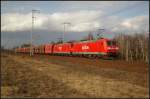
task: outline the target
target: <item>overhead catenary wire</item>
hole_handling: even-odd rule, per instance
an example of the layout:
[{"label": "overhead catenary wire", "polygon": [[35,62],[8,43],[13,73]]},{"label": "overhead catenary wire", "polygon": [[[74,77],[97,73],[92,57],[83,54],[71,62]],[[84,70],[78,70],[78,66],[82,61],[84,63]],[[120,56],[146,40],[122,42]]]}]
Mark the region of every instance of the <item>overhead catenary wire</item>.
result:
[{"label": "overhead catenary wire", "polygon": [[[136,4],[130,7],[125,7],[125,8],[119,10],[119,11],[116,11],[109,14],[107,14],[99,17],[100,19],[106,19],[107,17],[110,17],[111,15],[114,15],[114,14],[116,15],[125,11],[131,11],[131,9],[135,9],[135,8],[139,7],[138,5],[142,6],[141,5],[145,5],[140,3],[140,4]],[[116,24],[115,26],[112,26],[108,28],[113,28],[119,25],[120,23]],[[105,22],[106,20],[100,21],[102,23],[102,22]],[[137,10],[137,12],[139,11]],[[130,10],[129,9],[130,9]],[[145,10],[144,10],[145,11]],[[100,28],[100,27],[99,28]]]},{"label": "overhead catenary wire", "polygon": [[[141,4],[141,3],[140,4],[136,4],[129,7],[125,7],[125,8],[119,10],[119,11],[116,11],[109,14],[105,14],[105,15],[99,17],[102,21],[100,21],[101,23],[107,21],[105,20],[107,17],[110,17],[111,15],[114,15],[114,14],[116,15],[120,13],[123,13],[124,11],[132,11],[131,9],[134,9],[140,6],[139,5],[141,6],[145,4]],[[120,23],[117,24],[115,24],[115,26],[114,25],[110,27],[106,28],[103,27],[103,29],[105,29],[107,31],[108,29],[110,30],[121,24]],[[98,29],[100,29],[101,27],[96,27],[96,30],[93,28],[94,29],[93,32],[95,31],[95,32],[98,31]],[[144,12],[147,11],[143,9],[144,11],[141,12]],[[135,11],[138,12],[138,10]],[[104,20],[102,20],[103,18]],[[110,29],[110,28],[112,28]],[[130,10],[129,9],[130,9]]]},{"label": "overhead catenary wire", "polygon": [[[115,26],[108,27],[111,29],[115,28],[117,26],[121,24],[119,22],[118,24],[115,24]],[[141,12],[143,12],[147,11],[143,9],[143,11]],[[137,11],[138,13],[138,10]],[[146,25],[145,24],[145,26],[146,26]]]},{"label": "overhead catenary wire", "polygon": [[100,17],[100,18],[104,17],[104,18],[108,16],[121,13],[130,9],[130,10],[136,8],[140,6],[138,5],[144,5],[140,3],[141,4],[136,4],[129,7],[129,6],[126,7],[117,11],[110,13],[107,14]]}]

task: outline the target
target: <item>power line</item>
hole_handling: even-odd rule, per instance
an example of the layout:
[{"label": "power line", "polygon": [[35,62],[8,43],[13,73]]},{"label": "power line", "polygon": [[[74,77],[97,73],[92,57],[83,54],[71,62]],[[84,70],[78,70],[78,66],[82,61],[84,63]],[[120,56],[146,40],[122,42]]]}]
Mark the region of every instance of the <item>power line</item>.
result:
[{"label": "power line", "polygon": [[[121,13],[128,10],[128,9],[134,9],[140,6],[137,6],[140,5],[144,5],[142,4],[138,4],[138,5],[136,3],[136,5],[129,7],[127,7],[118,11],[114,12],[110,14],[105,15],[100,17],[101,19],[111,16],[110,15]],[[113,28],[120,24],[121,23],[117,24],[114,26],[108,28]],[[102,22],[101,20],[101,23],[105,21],[104,19]],[[130,11],[131,11],[132,10],[130,10]],[[137,9],[137,11],[138,11],[138,10]],[[144,9],[144,11],[145,11],[145,10]],[[109,16],[108,16],[108,15],[109,15]]]},{"label": "power line", "polygon": [[[126,7],[118,11],[112,12],[111,14],[107,14],[99,17],[100,19],[104,19],[110,16],[111,15],[118,14],[128,10],[128,9],[133,9],[140,6],[137,5],[144,5],[142,4],[137,4],[135,5],[134,5],[130,7]],[[99,23],[101,23],[107,21],[105,20],[104,20]],[[130,10],[130,11],[131,11],[132,10]]]},{"label": "power line", "polygon": [[[119,23],[114,26],[108,28],[113,28],[120,24],[121,23]],[[144,9],[143,13],[145,11]],[[137,11],[138,11],[138,10],[137,9]]]},{"label": "power line", "polygon": [[109,14],[106,14],[102,16],[99,17],[101,18],[105,18],[111,15],[117,14],[121,13],[130,9],[130,12],[132,8],[133,9],[139,7],[138,5],[145,5],[143,4],[136,4],[130,7],[126,7],[117,11],[113,12]]},{"label": "power line", "polygon": [[[109,17],[111,15],[117,14],[121,13],[130,9],[134,9],[137,7],[140,7],[137,5],[144,5],[140,3],[138,4],[136,4],[132,6],[128,7],[126,7],[117,11],[113,12],[109,14],[105,14],[105,15],[98,17],[101,19],[103,19]],[[104,20],[99,23],[101,23],[107,21],[105,20]],[[101,27],[96,27],[99,28]],[[130,10],[130,11],[131,11],[132,10]],[[116,26],[116,25],[115,24],[115,26]]]}]

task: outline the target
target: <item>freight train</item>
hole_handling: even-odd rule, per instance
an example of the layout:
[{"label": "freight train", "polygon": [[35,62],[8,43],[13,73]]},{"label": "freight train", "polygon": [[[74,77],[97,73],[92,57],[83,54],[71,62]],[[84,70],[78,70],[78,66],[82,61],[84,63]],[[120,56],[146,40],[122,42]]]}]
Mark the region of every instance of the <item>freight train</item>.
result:
[{"label": "freight train", "polygon": [[[95,57],[112,56],[118,56],[119,47],[117,46],[115,41],[110,39],[105,38],[101,38],[101,39],[85,41],[70,42],[55,44],[45,44],[38,46],[34,46],[33,49],[34,54],[44,54],[55,55],[59,55],[76,56],[80,56]],[[30,47],[22,47],[24,48],[19,48],[15,49],[16,52],[23,53],[30,53]]]}]

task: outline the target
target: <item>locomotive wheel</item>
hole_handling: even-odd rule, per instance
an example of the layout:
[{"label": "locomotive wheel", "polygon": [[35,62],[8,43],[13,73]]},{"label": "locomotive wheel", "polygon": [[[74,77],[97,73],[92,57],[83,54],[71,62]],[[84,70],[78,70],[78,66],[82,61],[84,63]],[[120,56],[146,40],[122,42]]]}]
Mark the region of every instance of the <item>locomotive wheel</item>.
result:
[{"label": "locomotive wheel", "polygon": [[96,59],[96,55],[92,55],[93,59]]},{"label": "locomotive wheel", "polygon": [[85,54],[84,53],[83,57],[87,58],[87,55]]},{"label": "locomotive wheel", "polygon": [[82,56],[83,57],[84,57],[83,53]]},{"label": "locomotive wheel", "polygon": [[81,53],[80,56],[81,57],[83,57]]},{"label": "locomotive wheel", "polygon": [[88,58],[93,59],[94,59],[94,56],[90,54],[89,53]]},{"label": "locomotive wheel", "polygon": [[98,59],[102,58],[98,53],[96,56],[96,59]]},{"label": "locomotive wheel", "polygon": [[113,60],[115,58],[105,55],[103,57],[104,60]]}]

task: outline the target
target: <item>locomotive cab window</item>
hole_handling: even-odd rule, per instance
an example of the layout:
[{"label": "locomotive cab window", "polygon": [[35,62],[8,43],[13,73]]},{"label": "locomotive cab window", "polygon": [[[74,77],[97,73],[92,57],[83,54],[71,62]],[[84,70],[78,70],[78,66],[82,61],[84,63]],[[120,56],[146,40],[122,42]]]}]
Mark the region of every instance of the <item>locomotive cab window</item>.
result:
[{"label": "locomotive cab window", "polygon": [[107,41],[107,45],[110,46],[116,45],[116,42],[114,41]]}]

